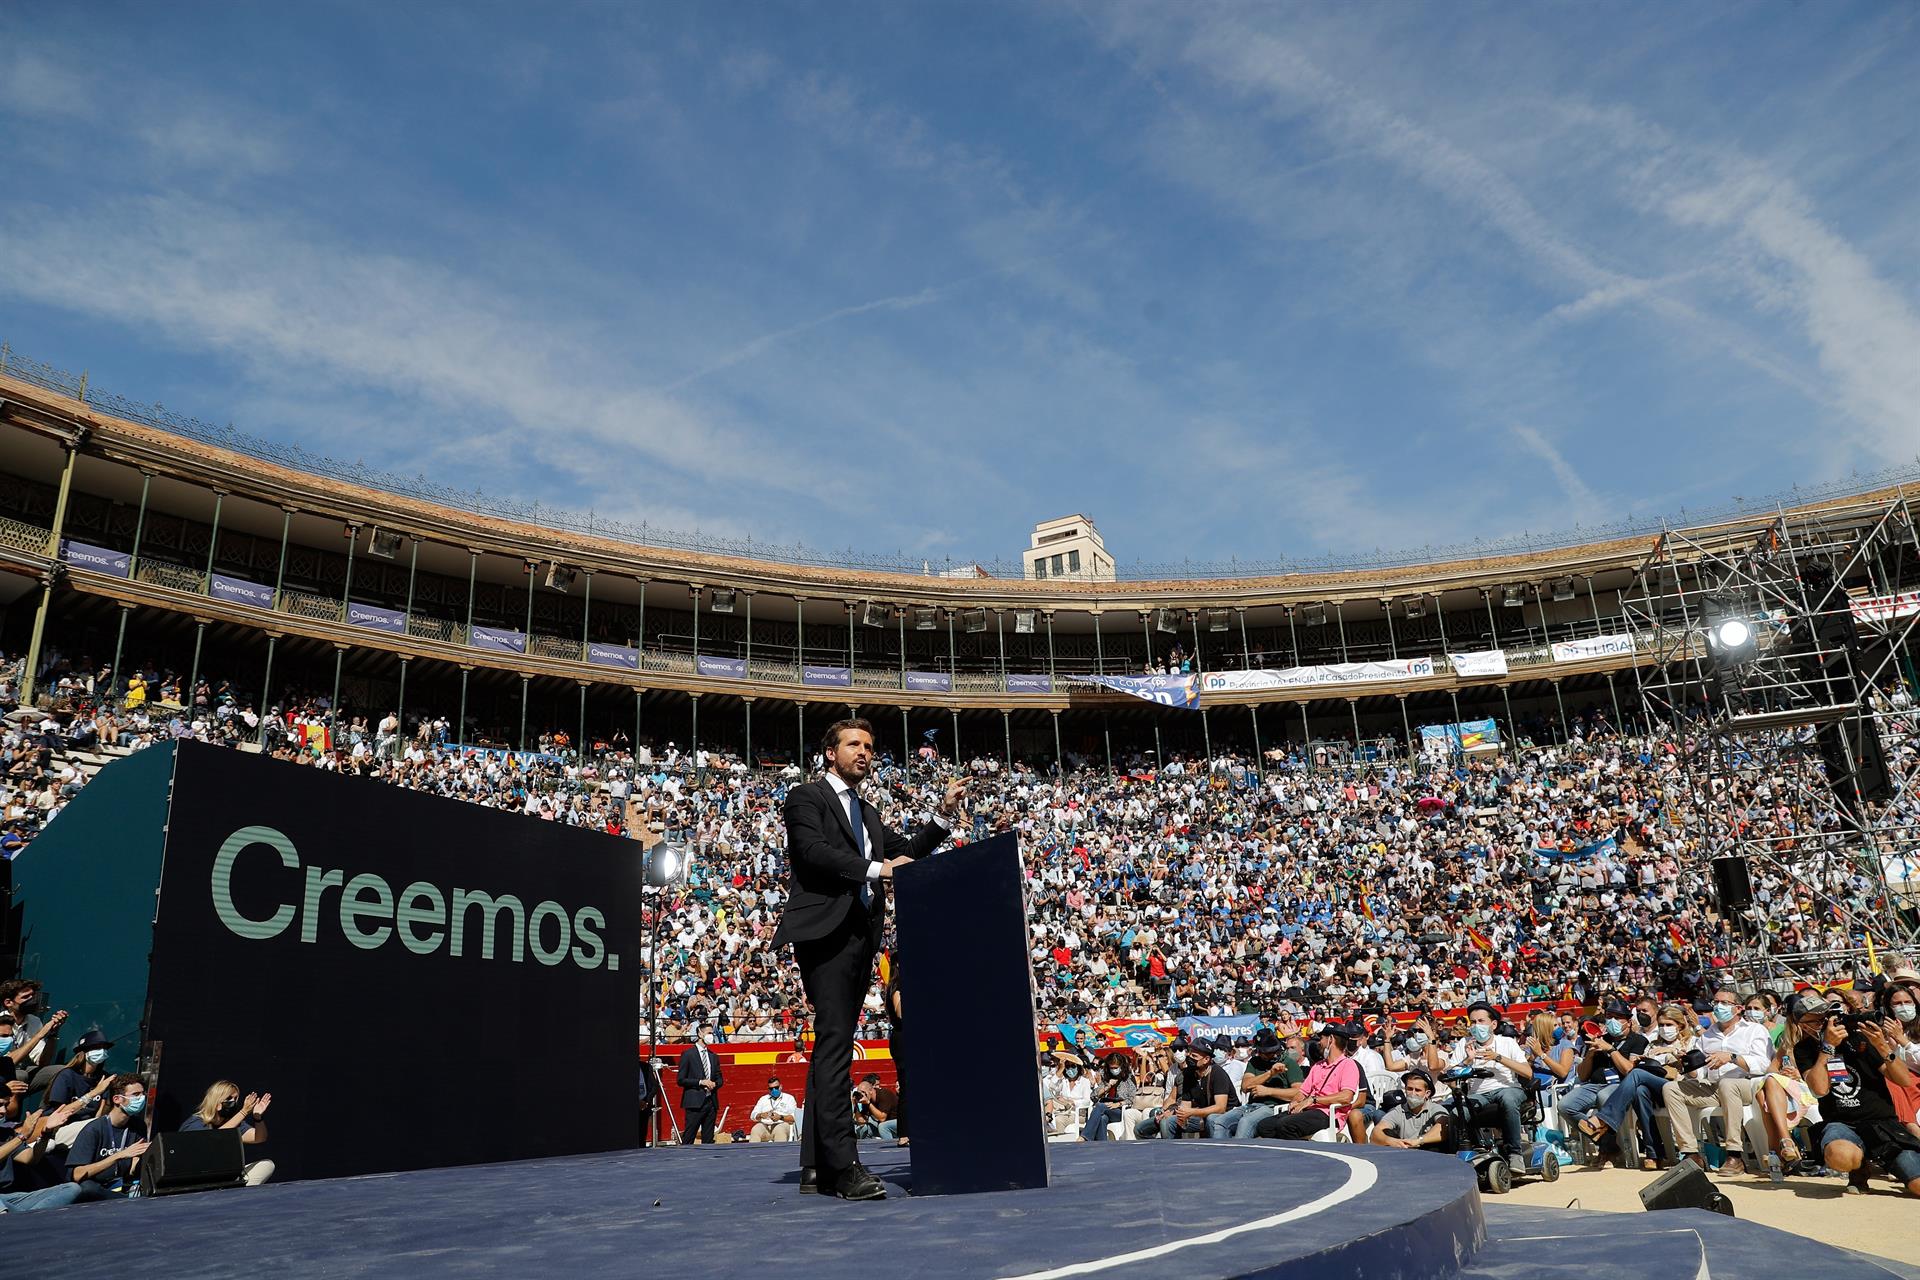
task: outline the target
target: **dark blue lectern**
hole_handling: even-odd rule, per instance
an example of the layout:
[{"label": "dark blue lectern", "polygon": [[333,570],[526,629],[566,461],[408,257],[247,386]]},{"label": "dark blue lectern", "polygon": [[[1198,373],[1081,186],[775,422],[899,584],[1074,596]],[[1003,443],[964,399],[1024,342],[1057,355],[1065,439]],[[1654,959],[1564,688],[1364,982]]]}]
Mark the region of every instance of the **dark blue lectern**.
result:
[{"label": "dark blue lectern", "polygon": [[[894,878],[895,911],[903,1035],[898,1049],[911,1135],[913,1193],[917,1196],[1047,1187],[1049,1172],[1035,1064],[1038,1052],[1024,877],[1016,835],[1009,833],[902,866]],[[983,1113],[979,1105],[981,1063],[994,1067],[993,1079],[1003,1083]]]}]

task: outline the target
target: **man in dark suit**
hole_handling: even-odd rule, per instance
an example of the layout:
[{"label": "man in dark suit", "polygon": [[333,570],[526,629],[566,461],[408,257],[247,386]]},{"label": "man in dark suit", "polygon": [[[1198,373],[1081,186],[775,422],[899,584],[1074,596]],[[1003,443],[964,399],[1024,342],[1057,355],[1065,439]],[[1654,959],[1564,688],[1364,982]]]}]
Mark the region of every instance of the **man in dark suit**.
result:
[{"label": "man in dark suit", "polygon": [[683,1091],[683,1124],[681,1139],[683,1145],[692,1144],[697,1129],[703,1142],[711,1146],[714,1142],[718,1092],[724,1079],[718,1058],[706,1044],[704,1030],[697,1022],[694,1027],[694,1044],[682,1053],[678,1070],[679,1084]]},{"label": "man in dark suit", "polygon": [[857,1018],[872,980],[884,912],[883,886],[898,865],[933,853],[963,814],[964,781],[951,782],[935,819],[910,839],[884,827],[874,803],[863,801],[858,791],[872,770],[874,752],[872,726],[863,719],[838,721],[827,730],[822,746],[827,768],[824,777],[792,788],[784,805],[791,884],[789,897],[774,937],[775,946],[791,942],[813,1014],[814,1042],[810,1059],[801,1138],[802,1194],[822,1192],[853,1200],[884,1199],[884,1185],[857,1161],[851,1098],[851,1068]]}]

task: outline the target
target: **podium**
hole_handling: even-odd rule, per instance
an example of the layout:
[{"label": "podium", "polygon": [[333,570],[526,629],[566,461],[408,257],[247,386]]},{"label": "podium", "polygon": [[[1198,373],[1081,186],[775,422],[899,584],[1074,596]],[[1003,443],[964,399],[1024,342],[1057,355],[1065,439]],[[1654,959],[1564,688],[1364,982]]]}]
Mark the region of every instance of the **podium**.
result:
[{"label": "podium", "polygon": [[[1036,1021],[1024,876],[1015,833],[1008,833],[903,866],[893,876],[903,1033],[898,1049],[911,1133],[913,1192],[916,1196],[1043,1188],[1050,1182],[1037,1075]],[[978,1074],[981,1062],[992,1070],[986,1082]]]}]

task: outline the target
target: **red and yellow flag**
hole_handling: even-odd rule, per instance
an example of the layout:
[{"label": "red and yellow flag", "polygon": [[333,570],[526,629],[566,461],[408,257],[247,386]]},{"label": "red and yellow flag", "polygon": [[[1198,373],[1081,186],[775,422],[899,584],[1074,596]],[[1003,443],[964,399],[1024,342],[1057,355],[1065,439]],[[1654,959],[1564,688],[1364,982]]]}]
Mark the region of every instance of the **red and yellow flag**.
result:
[{"label": "red and yellow flag", "polygon": [[1476,929],[1468,927],[1466,933],[1469,939],[1479,950],[1490,953],[1493,949],[1493,944],[1488,937]]}]

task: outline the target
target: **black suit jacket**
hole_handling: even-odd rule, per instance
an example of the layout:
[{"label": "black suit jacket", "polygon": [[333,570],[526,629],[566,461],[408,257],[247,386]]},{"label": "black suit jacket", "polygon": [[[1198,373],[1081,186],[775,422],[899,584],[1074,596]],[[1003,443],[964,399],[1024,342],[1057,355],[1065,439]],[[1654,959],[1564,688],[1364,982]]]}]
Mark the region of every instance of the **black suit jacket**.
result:
[{"label": "black suit jacket", "polygon": [[709,1093],[699,1084],[702,1079],[711,1079],[715,1085],[712,1095],[716,1097],[724,1079],[720,1058],[710,1045],[706,1049],[710,1072],[702,1072],[699,1049],[691,1046],[682,1053],[678,1069],[678,1082],[683,1091],[683,1105],[688,1108],[698,1107],[708,1099]]},{"label": "black suit jacket", "polygon": [[[868,878],[868,859],[859,852],[843,801],[825,777],[791,788],[784,805],[790,878],[789,895],[774,937],[774,945],[824,938],[841,924]],[[905,856],[917,859],[932,853],[948,838],[948,830],[931,821],[910,839],[884,827],[877,806],[862,799],[867,849],[875,860]],[[884,885],[875,881],[876,895]]]}]

